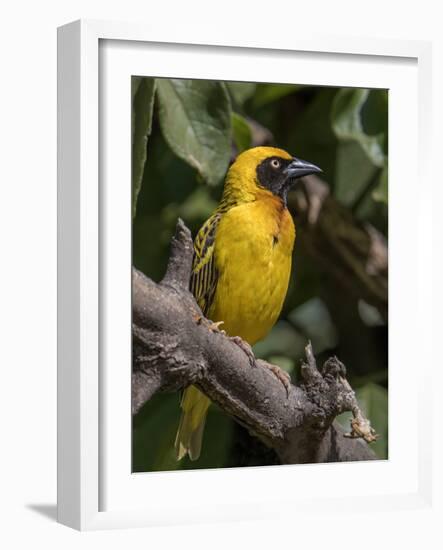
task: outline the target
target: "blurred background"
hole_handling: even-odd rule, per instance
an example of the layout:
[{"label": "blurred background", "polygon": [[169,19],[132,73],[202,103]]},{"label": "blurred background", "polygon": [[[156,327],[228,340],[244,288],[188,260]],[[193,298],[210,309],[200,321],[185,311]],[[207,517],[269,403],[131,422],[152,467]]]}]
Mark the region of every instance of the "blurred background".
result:
[{"label": "blurred background", "polygon": [[[156,282],[163,277],[169,253],[169,245],[178,217],[182,217],[194,235],[216,206],[221,195],[225,172],[237,153],[254,145],[274,145],[320,166],[330,193],[349,218],[362,227],[373,227],[388,239],[388,180],[387,176],[388,140],[388,91],[380,90],[322,87],[287,84],[265,84],[158,79],[132,77],[133,190],[133,264]],[[348,292],[330,275],[334,267],[316,257],[300,241],[301,226],[295,246],[291,282],[280,319],[266,339],[254,347],[255,355],[286,369],[296,383],[307,340],[311,340],[319,365],[329,356],[336,355],[347,367],[348,379],[355,390],[361,406],[380,437],[372,447],[380,458],[388,458],[388,330],[386,316],[360,296]],[[133,472],[278,464],[278,457],[212,404],[208,417],[200,460],[176,462],[173,445],[180,416],[179,394],[159,394],[147,403],[133,421]],[[348,431],[350,414],[343,414],[337,419]]]}]

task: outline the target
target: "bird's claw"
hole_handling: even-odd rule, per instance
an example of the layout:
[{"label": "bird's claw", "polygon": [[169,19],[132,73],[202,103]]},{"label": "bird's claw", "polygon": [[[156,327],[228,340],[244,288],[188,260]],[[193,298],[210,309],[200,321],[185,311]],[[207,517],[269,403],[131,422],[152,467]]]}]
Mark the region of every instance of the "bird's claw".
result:
[{"label": "bird's claw", "polygon": [[219,321],[217,322],[210,322],[208,327],[211,332],[220,332],[224,334],[225,334],[225,331],[219,328],[224,322],[223,321]]},{"label": "bird's claw", "polygon": [[235,343],[241,349],[242,349],[247,356],[251,366],[254,367],[256,366],[256,359],[252,350],[251,346],[239,336],[233,336],[228,338]]},{"label": "bird's claw", "polygon": [[213,322],[207,319],[203,316],[195,312],[194,313],[193,317],[195,321],[198,325],[200,325],[205,324],[210,331],[213,332],[219,332],[223,334],[226,334],[224,330],[222,330],[219,328],[223,323],[223,321]]},{"label": "bird's claw", "polygon": [[289,392],[291,385],[291,378],[289,374],[279,367],[275,365],[269,363],[265,361],[262,361],[261,364],[277,377],[278,380],[282,383],[285,388],[287,396],[289,396]]}]

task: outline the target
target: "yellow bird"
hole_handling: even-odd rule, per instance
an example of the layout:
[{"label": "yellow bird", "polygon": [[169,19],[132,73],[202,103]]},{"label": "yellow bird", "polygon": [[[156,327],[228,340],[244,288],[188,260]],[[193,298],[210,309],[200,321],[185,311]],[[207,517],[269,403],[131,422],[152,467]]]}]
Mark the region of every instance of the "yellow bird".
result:
[{"label": "yellow bird", "polygon": [[[316,165],[294,158],[284,150],[270,147],[257,147],[245,151],[238,156],[227,173],[222,199],[216,210],[200,229],[194,242],[195,251],[191,281],[191,289],[204,315],[215,323],[223,323],[222,327],[229,336],[239,337],[252,346],[265,337],[277,320],[282,308],[288,287],[295,236],[295,227],[286,203],[288,190],[298,177],[322,171]],[[191,460],[196,460],[200,456],[204,426],[210,400],[194,386],[190,386],[184,392],[181,402],[182,414],[175,442],[175,447],[178,461],[188,454]]]}]

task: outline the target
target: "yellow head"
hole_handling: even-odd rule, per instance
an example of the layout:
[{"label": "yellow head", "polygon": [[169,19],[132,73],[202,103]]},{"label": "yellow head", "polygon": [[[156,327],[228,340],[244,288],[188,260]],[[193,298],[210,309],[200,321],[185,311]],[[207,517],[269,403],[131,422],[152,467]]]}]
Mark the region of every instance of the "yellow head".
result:
[{"label": "yellow head", "polygon": [[255,147],[241,153],[231,166],[227,174],[224,191],[224,199],[238,203],[254,200],[261,194],[271,194],[280,197],[285,204],[287,193],[292,183],[299,177],[322,171],[318,167],[311,163],[295,158],[282,149],[271,147]]}]

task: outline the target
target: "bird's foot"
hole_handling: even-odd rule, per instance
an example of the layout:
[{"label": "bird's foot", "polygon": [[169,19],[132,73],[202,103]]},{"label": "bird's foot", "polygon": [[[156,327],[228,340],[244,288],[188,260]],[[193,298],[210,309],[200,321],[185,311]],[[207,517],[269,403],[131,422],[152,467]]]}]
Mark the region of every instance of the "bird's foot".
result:
[{"label": "bird's foot", "polygon": [[219,328],[224,322],[223,321],[213,322],[211,320],[208,327],[211,332],[220,332],[224,334],[225,334],[225,331]]},{"label": "bird's foot", "polygon": [[251,346],[239,336],[233,336],[228,338],[235,343],[247,356],[250,363],[252,367],[256,367],[256,359],[252,350]]},{"label": "bird's foot", "polygon": [[291,386],[291,379],[289,374],[278,366],[271,364],[265,361],[261,361],[260,364],[266,368],[277,377],[278,380],[282,383],[285,388],[287,396],[289,396],[289,390]]},{"label": "bird's foot", "polygon": [[220,329],[219,327],[224,323],[223,321],[213,322],[207,319],[203,316],[195,312],[194,313],[193,318],[198,325],[205,324],[208,329],[212,332],[219,332],[225,335],[225,331]]}]

